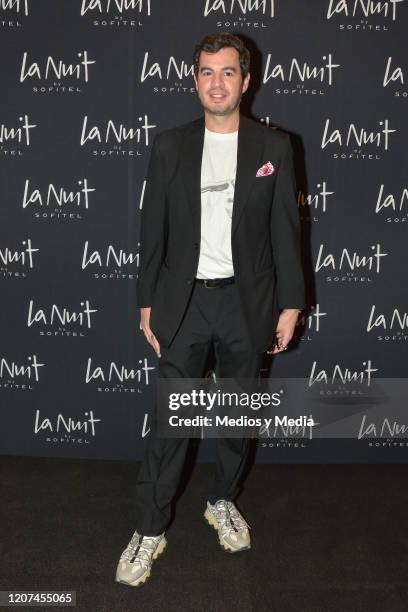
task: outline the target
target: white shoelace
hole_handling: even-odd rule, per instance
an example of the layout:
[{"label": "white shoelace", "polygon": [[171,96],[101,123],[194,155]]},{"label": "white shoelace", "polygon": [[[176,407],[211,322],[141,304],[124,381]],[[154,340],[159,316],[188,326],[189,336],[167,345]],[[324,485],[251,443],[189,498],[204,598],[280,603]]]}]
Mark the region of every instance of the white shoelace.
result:
[{"label": "white shoelace", "polygon": [[133,558],[138,547],[139,546],[135,561],[142,565],[146,570],[150,563],[152,554],[153,554],[157,546],[159,536],[153,537],[143,536],[143,540],[141,535],[135,532],[127,548],[123,553],[121,560],[124,561],[129,561]]},{"label": "white shoelace", "polygon": [[233,532],[240,532],[246,529],[249,529],[249,526],[231,501],[218,501],[214,506],[214,513],[221,526],[221,530],[224,535]]}]

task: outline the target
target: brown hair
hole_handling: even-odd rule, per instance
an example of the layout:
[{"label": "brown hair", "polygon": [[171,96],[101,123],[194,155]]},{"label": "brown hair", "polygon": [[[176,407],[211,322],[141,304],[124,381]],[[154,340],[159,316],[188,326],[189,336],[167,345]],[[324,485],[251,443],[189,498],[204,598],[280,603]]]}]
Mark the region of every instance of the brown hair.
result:
[{"label": "brown hair", "polygon": [[193,54],[194,68],[194,74],[197,76],[199,68],[199,59],[201,51],[204,51],[210,53],[217,53],[221,48],[228,47],[233,47],[238,51],[242,77],[243,80],[249,72],[250,64],[250,53],[244,44],[244,43],[239,37],[228,32],[218,32],[214,35],[205,36],[199,44],[195,45],[195,49]]}]

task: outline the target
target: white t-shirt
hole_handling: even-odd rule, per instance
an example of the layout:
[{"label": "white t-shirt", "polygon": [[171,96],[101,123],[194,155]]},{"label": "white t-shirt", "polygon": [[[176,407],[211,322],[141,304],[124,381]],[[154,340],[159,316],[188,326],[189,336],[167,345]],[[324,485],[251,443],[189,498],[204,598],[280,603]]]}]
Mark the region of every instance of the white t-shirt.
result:
[{"label": "white t-shirt", "polygon": [[231,246],[231,226],[236,170],[238,131],[227,133],[214,132],[205,128],[204,142],[201,173],[201,232],[200,253],[197,274],[197,278],[222,278],[234,275]]}]

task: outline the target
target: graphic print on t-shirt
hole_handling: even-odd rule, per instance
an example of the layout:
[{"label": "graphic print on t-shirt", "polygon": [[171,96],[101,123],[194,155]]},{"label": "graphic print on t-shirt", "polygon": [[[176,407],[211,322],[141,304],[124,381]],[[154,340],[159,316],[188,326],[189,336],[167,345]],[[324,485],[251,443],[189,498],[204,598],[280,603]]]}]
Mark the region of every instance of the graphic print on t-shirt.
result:
[{"label": "graphic print on t-shirt", "polygon": [[232,208],[234,196],[235,179],[230,179],[232,180],[215,182],[201,187],[201,194],[208,192],[225,192],[221,201],[220,204],[224,206],[224,209],[229,218],[232,218]]}]

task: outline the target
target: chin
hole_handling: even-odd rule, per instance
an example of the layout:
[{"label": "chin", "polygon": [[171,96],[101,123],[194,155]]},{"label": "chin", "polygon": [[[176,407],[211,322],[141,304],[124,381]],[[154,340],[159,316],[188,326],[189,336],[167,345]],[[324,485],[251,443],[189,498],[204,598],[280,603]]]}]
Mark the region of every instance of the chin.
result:
[{"label": "chin", "polygon": [[215,116],[224,116],[230,114],[230,109],[219,110],[215,110],[211,108],[204,107],[205,110],[209,113]]},{"label": "chin", "polygon": [[203,105],[205,110],[210,113],[216,115],[224,115],[229,114],[233,110],[231,106],[230,105],[222,107],[213,104],[209,105],[205,104],[206,105]]}]

